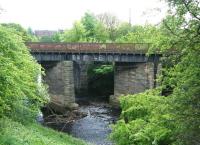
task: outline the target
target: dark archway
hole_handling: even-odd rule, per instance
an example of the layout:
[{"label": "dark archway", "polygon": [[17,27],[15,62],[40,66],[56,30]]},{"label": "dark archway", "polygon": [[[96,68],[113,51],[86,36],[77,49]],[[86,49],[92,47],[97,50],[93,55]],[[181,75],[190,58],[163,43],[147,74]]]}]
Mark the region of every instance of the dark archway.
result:
[{"label": "dark archway", "polygon": [[88,69],[88,95],[94,99],[99,100],[105,101],[109,101],[109,96],[114,94],[114,65],[111,63],[94,62]]}]

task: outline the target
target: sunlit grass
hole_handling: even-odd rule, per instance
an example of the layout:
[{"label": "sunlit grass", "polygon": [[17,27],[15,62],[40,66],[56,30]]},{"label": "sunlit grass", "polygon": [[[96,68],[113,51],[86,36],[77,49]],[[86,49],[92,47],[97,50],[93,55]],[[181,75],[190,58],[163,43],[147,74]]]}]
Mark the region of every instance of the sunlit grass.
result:
[{"label": "sunlit grass", "polygon": [[12,120],[5,118],[4,119],[0,119],[0,145],[86,145],[86,143],[85,142],[78,139],[76,139],[66,134],[52,130],[53,129],[46,128],[37,123],[33,123],[26,125],[22,125],[21,123],[12,121]]}]

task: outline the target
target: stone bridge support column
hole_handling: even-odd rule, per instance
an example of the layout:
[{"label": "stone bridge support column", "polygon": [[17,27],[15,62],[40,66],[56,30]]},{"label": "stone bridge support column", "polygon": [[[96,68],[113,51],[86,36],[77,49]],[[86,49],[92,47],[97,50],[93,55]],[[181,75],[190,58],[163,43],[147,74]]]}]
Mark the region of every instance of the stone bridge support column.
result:
[{"label": "stone bridge support column", "polygon": [[78,106],[75,102],[74,82],[73,67],[73,61],[64,61],[60,62],[56,62],[58,63],[53,62],[45,63],[47,64],[42,66],[45,68],[46,76],[44,76],[44,81],[48,84],[49,88],[49,93],[51,101],[50,106],[52,106],[53,109],[59,112],[64,112],[66,108],[68,108],[72,109],[78,107]]},{"label": "stone bridge support column", "polygon": [[149,62],[145,63],[115,63],[114,82],[114,95],[110,96],[110,103],[114,106],[119,106],[119,99],[118,101],[119,96],[129,94],[134,94],[138,93],[143,92],[148,89],[154,88],[156,84],[155,82],[157,70],[157,65],[152,62]]}]

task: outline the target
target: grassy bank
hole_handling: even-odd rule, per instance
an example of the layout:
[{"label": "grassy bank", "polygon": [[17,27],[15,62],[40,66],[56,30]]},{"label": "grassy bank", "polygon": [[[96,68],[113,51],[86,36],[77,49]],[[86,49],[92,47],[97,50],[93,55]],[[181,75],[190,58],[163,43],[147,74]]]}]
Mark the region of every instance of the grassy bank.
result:
[{"label": "grassy bank", "polygon": [[0,145],[86,145],[86,143],[80,140],[74,138],[66,134],[58,132],[48,128],[46,128],[36,123],[29,124],[25,125],[20,124],[22,123],[12,121],[12,120],[5,118],[4,119],[0,119]]}]

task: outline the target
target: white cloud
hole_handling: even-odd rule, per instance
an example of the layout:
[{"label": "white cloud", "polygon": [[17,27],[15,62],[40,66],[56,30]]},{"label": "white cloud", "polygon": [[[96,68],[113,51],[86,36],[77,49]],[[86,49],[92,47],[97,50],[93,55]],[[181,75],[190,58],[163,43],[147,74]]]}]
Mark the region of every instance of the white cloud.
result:
[{"label": "white cloud", "polygon": [[[0,16],[0,22],[12,22],[19,23],[25,27],[31,27],[34,29],[63,29],[71,26],[75,20],[80,19],[83,14],[88,10],[97,14],[105,12],[109,12],[115,14],[120,19],[124,21],[128,21],[129,17],[129,8],[131,8],[131,18],[133,24],[143,24],[146,22],[154,23],[158,23],[165,13],[166,9],[166,4],[157,0],[0,0],[0,5],[5,11]],[[159,13],[149,11],[155,8],[159,8],[163,10]],[[143,15],[146,10],[147,14]]]}]

